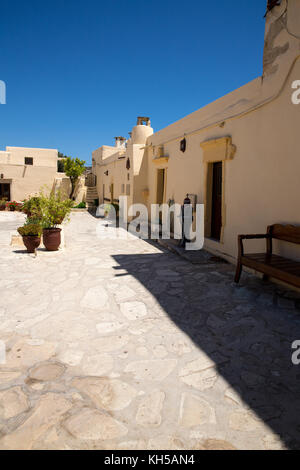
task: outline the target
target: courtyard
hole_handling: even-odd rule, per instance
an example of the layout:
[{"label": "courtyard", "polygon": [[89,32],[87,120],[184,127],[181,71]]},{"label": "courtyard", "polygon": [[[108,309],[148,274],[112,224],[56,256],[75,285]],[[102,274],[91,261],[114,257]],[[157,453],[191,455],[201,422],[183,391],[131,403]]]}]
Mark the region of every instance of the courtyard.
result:
[{"label": "courtyard", "polygon": [[[300,439],[299,415],[300,411],[299,380],[300,369],[292,363],[292,343],[300,338],[300,297],[293,292],[244,273],[239,287],[233,283],[234,267],[211,258],[202,264],[193,264],[154,243],[135,238],[111,239],[110,228],[87,212],[72,214],[71,222],[65,227],[66,248],[54,253],[38,250],[37,256],[26,254],[22,247],[10,245],[11,233],[22,223],[23,214],[6,212],[0,215],[0,264],[1,268],[0,305],[0,339],[6,346],[6,362],[0,366],[0,449],[205,449],[291,449],[299,447]],[[100,239],[95,235],[98,224],[102,225],[105,236]]]}]

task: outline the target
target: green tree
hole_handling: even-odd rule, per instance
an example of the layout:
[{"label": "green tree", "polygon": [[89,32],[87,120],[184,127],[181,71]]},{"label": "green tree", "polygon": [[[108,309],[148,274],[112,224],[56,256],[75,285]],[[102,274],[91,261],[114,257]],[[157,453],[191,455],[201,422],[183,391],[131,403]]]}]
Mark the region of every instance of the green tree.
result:
[{"label": "green tree", "polygon": [[86,162],[77,158],[74,159],[70,157],[67,157],[64,165],[64,169],[65,173],[70,179],[72,188],[71,190],[70,199],[74,199],[74,194],[76,189],[77,183],[81,175],[84,173],[85,169],[85,164]]}]

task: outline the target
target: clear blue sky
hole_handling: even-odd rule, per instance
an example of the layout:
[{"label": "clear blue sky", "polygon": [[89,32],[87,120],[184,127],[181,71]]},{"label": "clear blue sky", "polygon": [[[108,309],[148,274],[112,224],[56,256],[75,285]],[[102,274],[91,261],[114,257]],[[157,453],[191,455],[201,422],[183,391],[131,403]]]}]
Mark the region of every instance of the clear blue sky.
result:
[{"label": "clear blue sky", "polygon": [[0,79],[7,83],[7,105],[0,105],[0,151],[7,145],[57,148],[65,154],[91,161],[91,151],[104,144],[112,145],[115,134],[127,136],[139,115],[150,116],[154,130],[158,130],[261,75],[266,0],[183,0],[105,0],[26,0],[1,1],[0,34],[1,68]]}]

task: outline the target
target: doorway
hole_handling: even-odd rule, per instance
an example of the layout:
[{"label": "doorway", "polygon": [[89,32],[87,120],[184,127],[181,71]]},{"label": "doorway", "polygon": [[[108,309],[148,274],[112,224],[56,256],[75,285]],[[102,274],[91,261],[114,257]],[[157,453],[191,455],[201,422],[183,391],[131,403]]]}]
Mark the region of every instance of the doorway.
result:
[{"label": "doorway", "polygon": [[222,162],[213,163],[212,200],[211,225],[211,238],[216,239],[214,240],[220,241],[221,236],[222,222],[222,187],[223,171],[223,167]]},{"label": "doorway", "polygon": [[4,199],[8,201],[10,201],[11,200],[10,195],[10,184],[8,183],[0,183],[0,199]]},{"label": "doorway", "polygon": [[166,170],[164,169],[161,169],[157,170],[157,199],[156,203],[160,205],[164,203],[165,201],[165,190]]},{"label": "doorway", "polygon": [[112,183],[110,187],[111,199],[111,203],[115,202],[114,201],[114,183]]}]

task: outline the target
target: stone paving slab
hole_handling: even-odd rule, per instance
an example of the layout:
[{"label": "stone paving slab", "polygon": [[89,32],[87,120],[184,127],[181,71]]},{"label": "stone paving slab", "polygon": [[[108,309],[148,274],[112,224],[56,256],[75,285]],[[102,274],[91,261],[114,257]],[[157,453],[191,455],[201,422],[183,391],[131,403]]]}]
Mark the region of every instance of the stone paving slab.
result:
[{"label": "stone paving slab", "polygon": [[[299,384],[300,368],[291,364],[292,342],[300,338],[299,296],[244,273],[240,287],[233,284],[233,267],[217,263],[194,265],[161,247],[122,233],[120,239],[111,239],[114,230],[88,213],[72,214],[71,221],[66,228],[66,249],[58,254],[41,252],[35,257],[7,244],[7,233],[19,226],[19,214],[6,214],[0,217],[0,267],[2,275],[0,289],[0,339],[6,346],[6,362],[0,365],[0,449],[200,449],[276,449],[299,448],[300,440],[299,416],[300,408]],[[96,238],[101,228],[102,238]]]}]

